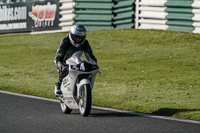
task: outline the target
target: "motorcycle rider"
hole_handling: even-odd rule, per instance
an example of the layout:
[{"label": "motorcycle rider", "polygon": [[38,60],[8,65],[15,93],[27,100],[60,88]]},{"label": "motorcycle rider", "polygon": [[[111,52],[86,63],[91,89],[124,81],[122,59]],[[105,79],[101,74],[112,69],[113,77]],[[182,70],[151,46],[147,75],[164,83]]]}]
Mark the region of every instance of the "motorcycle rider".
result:
[{"label": "motorcycle rider", "polygon": [[79,51],[83,51],[86,52],[97,64],[97,60],[93,54],[92,50],[87,39],[86,38],[86,30],[84,26],[80,25],[73,25],[70,30],[70,31],[67,36],[63,38],[60,42],[59,47],[57,50],[56,56],[55,56],[54,60],[54,64],[57,69],[59,73],[58,79],[56,83],[55,84],[55,90],[54,92],[57,97],[59,97],[62,93],[60,88],[62,80],[68,73],[68,67],[65,63],[66,60],[72,56],[75,52]]}]

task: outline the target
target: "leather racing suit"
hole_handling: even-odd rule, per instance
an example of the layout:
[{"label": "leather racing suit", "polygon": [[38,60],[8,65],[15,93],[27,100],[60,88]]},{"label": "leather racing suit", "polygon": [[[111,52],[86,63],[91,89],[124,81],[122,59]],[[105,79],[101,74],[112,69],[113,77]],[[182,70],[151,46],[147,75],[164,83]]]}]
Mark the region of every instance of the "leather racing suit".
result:
[{"label": "leather racing suit", "polygon": [[64,67],[66,66],[65,61],[72,56],[75,52],[79,51],[83,51],[87,53],[96,63],[97,61],[97,60],[93,54],[92,50],[89,44],[88,40],[84,40],[86,41],[79,47],[74,47],[76,46],[72,45],[69,39],[69,34],[61,40],[60,44],[55,57],[54,60],[54,64],[59,72],[59,79],[60,83],[61,83],[63,76],[64,78],[63,74],[63,70],[66,71],[67,71],[68,67]]}]

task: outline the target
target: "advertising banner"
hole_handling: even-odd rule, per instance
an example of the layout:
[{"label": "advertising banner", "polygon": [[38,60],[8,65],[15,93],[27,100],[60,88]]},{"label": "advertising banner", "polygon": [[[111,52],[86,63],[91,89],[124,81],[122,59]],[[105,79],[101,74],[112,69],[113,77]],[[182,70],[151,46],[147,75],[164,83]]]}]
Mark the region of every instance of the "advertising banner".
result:
[{"label": "advertising banner", "polygon": [[50,0],[46,1],[28,2],[22,2],[10,4],[0,4],[0,33],[4,33],[23,32],[27,32],[45,30],[54,30],[59,28],[59,5],[58,0]]}]

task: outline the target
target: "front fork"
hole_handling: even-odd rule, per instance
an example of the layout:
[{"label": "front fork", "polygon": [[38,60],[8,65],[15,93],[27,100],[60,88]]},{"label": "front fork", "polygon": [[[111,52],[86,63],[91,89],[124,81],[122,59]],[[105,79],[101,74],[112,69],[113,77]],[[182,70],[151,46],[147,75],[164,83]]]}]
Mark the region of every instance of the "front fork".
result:
[{"label": "front fork", "polygon": [[80,99],[82,93],[81,90],[82,92],[81,88],[83,85],[88,84],[90,85],[91,83],[89,79],[82,79],[77,85],[77,99]]}]

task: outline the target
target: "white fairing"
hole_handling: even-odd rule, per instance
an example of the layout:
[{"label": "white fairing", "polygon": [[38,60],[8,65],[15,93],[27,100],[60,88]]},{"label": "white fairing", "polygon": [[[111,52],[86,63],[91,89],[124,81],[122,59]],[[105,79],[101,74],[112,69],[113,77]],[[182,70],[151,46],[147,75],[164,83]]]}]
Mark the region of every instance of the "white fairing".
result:
[{"label": "white fairing", "polygon": [[[63,79],[61,86],[61,90],[63,94],[63,96],[59,98],[71,109],[79,109],[79,107],[78,103],[79,97],[81,93],[81,89],[80,89],[82,85],[86,84],[90,84],[91,90],[93,87],[95,78],[97,73],[98,73],[99,69],[97,69],[93,71],[88,72],[84,72],[85,67],[83,64],[83,67],[81,62],[84,62],[81,60],[82,54],[83,56],[83,51],[79,51],[75,53],[67,60],[66,59],[66,64],[70,65],[69,66],[69,71],[68,75],[64,78]],[[86,78],[82,79],[80,80],[82,81],[76,82],[78,81],[77,79],[79,75],[83,75],[81,74],[87,74],[91,75],[91,79]],[[91,58],[87,53],[84,53],[86,58],[87,58],[87,62],[91,64],[96,65],[97,63],[93,60]],[[75,70],[71,68],[73,65],[77,65],[80,64],[80,70],[83,70],[81,71]]]},{"label": "white fairing", "polygon": [[83,55],[84,52],[86,58],[88,62],[88,63],[93,64],[97,64],[86,52],[80,51],[78,51],[71,56],[73,57],[70,57],[67,61],[66,59],[66,64],[75,65],[76,65],[82,62],[81,58]]}]

